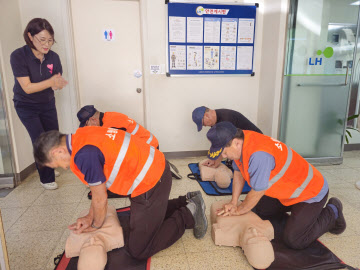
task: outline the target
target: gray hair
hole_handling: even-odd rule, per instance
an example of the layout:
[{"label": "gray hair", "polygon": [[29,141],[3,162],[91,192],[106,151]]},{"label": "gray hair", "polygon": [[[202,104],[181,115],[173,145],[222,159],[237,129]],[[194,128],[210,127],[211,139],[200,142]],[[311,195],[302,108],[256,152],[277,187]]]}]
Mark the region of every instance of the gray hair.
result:
[{"label": "gray hair", "polygon": [[36,140],[34,144],[34,148],[33,152],[36,163],[40,166],[44,166],[47,163],[51,162],[51,160],[49,156],[49,153],[51,149],[60,145],[62,137],[66,135],[64,134],[63,134],[56,130],[52,130],[41,134]]}]

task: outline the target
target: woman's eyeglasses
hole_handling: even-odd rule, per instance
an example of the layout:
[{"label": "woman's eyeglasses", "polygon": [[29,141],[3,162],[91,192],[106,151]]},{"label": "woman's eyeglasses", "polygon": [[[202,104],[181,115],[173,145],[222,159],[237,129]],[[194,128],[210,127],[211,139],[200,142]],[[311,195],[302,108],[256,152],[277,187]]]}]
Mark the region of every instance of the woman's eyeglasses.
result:
[{"label": "woman's eyeglasses", "polygon": [[47,40],[45,39],[41,39],[41,40],[34,35],[34,36],[41,45],[49,44],[47,45],[52,46],[54,44],[54,40],[52,39]]}]

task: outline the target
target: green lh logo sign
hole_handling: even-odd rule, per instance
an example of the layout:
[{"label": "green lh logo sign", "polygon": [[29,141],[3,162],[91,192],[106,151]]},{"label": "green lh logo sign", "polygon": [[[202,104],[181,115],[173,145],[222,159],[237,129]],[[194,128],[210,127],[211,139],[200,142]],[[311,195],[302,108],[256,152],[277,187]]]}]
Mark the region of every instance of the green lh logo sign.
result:
[{"label": "green lh logo sign", "polygon": [[[319,55],[319,56],[323,54],[325,58],[331,58],[333,56],[334,52],[333,48],[332,47],[328,47],[323,51],[319,50],[317,51],[317,55]],[[312,58],[309,58],[309,65],[322,65],[322,59],[324,59],[320,57],[318,58],[316,57],[314,62]]]}]

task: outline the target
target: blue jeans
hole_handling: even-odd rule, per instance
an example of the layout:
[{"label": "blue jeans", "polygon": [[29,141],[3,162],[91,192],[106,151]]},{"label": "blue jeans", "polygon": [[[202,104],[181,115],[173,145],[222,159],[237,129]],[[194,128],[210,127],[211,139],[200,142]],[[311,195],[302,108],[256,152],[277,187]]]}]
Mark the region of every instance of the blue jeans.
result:
[{"label": "blue jeans", "polygon": [[[54,99],[47,103],[31,103],[18,101],[14,100],[15,109],[21,121],[27,130],[30,136],[32,143],[34,143],[41,133],[52,130],[59,130],[57,114],[55,103],[55,99]],[[50,183],[55,181],[55,177],[54,170],[48,167],[41,167],[36,164],[36,166],[40,176],[40,181],[43,183]]]}]

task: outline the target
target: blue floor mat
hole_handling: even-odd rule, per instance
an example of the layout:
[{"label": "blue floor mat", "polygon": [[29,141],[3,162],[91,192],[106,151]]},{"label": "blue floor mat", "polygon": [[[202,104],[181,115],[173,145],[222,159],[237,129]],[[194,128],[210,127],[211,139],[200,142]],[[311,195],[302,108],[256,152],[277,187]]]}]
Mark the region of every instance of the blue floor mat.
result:
[{"label": "blue floor mat", "polygon": [[[232,194],[232,183],[233,179],[231,179],[231,183],[229,187],[225,189],[223,189],[217,186],[217,184],[213,181],[202,181],[201,178],[198,163],[191,163],[187,165],[192,173],[188,174],[188,178],[194,180],[196,180],[200,185],[204,191],[207,195],[217,196],[230,195]],[[241,194],[247,194],[251,189],[249,185],[248,185],[246,181],[243,189]]]}]

